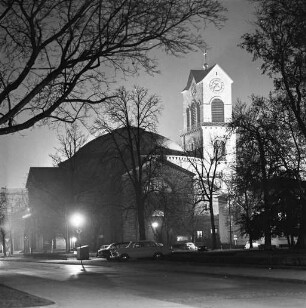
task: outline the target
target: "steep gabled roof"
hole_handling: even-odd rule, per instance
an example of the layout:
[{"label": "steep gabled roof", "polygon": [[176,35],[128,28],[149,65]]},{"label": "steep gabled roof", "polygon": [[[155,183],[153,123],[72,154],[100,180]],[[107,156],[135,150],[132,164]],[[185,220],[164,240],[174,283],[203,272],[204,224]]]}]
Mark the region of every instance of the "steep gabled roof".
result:
[{"label": "steep gabled roof", "polygon": [[189,89],[191,85],[193,79],[194,79],[196,83],[197,83],[203,80],[208,74],[215,66],[216,64],[205,70],[204,69],[200,70],[190,70],[190,72],[187,84],[185,88],[182,90],[184,91]]}]

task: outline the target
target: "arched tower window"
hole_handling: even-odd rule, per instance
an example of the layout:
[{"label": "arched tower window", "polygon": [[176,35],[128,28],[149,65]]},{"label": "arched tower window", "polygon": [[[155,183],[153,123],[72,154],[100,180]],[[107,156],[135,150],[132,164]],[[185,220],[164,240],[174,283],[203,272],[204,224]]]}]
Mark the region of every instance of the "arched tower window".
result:
[{"label": "arched tower window", "polygon": [[186,115],[187,125],[187,129],[190,129],[190,110],[188,107],[186,110]]},{"label": "arched tower window", "polygon": [[218,99],[214,99],[212,102],[211,106],[212,118],[212,122],[224,122],[224,104],[222,100]]},{"label": "arched tower window", "polygon": [[193,102],[191,106],[191,125],[193,128],[196,124],[197,115],[196,104]]},{"label": "arched tower window", "polygon": [[196,106],[197,112],[197,123],[199,126],[201,122],[200,113],[200,106],[197,102]]},{"label": "arched tower window", "polygon": [[191,125],[193,128],[199,125],[200,123],[200,106],[197,102],[193,101],[191,107]]}]

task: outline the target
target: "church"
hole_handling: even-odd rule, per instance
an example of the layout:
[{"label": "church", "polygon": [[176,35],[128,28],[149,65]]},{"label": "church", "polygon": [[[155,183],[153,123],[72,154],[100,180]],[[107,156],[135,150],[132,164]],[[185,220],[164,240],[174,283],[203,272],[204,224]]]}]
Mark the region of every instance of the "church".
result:
[{"label": "church", "polygon": [[[230,174],[235,161],[235,153],[236,135],[228,133],[227,124],[231,121],[232,111],[232,80],[218,64],[209,67],[205,64],[202,70],[191,70],[187,83],[182,92],[184,129],[181,135],[182,147],[159,134],[144,132],[146,143],[143,154],[150,150],[151,138],[162,140],[163,153],[159,165],[160,172],[149,185],[159,188],[159,194],[153,193],[148,200],[150,206],[146,214],[146,230],[147,238],[170,244],[184,240],[193,241],[202,245],[211,246],[211,225],[204,200],[195,206],[194,201],[195,189],[193,182],[199,175],[196,171],[201,164],[209,171],[211,162],[216,150],[221,154],[216,162],[214,186],[219,186],[213,195],[213,201],[215,228],[218,238],[218,247],[228,247],[235,239],[235,244],[239,234],[232,224],[229,205],[227,199],[227,189],[223,179]],[[72,209],[82,210],[88,217],[88,222],[83,232],[82,238],[93,250],[100,245],[117,241],[138,240],[137,216],[133,206],[129,185],[126,180],[126,172],[114,161],[110,137],[106,134],[95,139],[84,145],[73,157],[62,163],[58,167],[30,168],[27,183],[30,207],[33,213],[28,228],[28,250],[49,250],[60,246],[55,242],[62,243],[63,239],[71,245],[71,237],[74,231],[69,229],[67,218]],[[193,155],[197,150],[200,155]]]},{"label": "church", "polygon": [[[181,136],[182,145],[185,153],[195,153],[195,162],[200,152],[200,157],[199,162],[191,163],[190,159],[174,157],[169,156],[168,159],[182,167],[193,172],[198,176],[202,176],[213,177],[211,170],[214,169],[212,162],[215,155],[215,148],[219,146],[222,156],[219,160],[214,162],[216,165],[215,170],[216,181],[220,181],[220,189],[215,189],[213,202],[214,212],[218,215],[217,221],[220,244],[226,247],[235,240],[235,244],[242,244],[241,238],[237,228],[234,224],[230,212],[230,206],[227,196],[227,188],[224,180],[230,177],[235,163],[236,139],[236,134],[228,131],[227,124],[232,120],[232,87],[233,81],[223,69],[217,64],[210,67],[205,63],[202,70],[190,70],[187,83],[182,92],[183,98],[183,115],[184,127]],[[199,175],[194,169],[201,169],[202,164],[207,173]]]}]

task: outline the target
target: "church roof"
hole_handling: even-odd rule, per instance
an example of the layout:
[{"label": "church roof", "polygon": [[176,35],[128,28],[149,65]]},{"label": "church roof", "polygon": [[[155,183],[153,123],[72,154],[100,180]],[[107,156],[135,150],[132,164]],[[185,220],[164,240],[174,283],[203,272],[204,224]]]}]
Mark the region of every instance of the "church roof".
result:
[{"label": "church roof", "polygon": [[210,71],[214,68],[216,64],[205,70],[204,69],[198,70],[190,70],[190,72],[187,84],[185,88],[182,90],[184,91],[189,89],[191,85],[193,79],[194,79],[196,83],[197,83],[203,80]]},{"label": "church roof", "polygon": [[[88,157],[99,156],[103,153],[110,153],[114,151],[114,137],[119,145],[120,144],[127,145],[127,137],[128,129],[123,127],[115,130],[111,133],[104,134],[92,140],[83,146],[75,155],[80,157],[85,156],[87,161]],[[137,134],[140,132],[142,141],[141,142],[141,151],[143,155],[149,153],[157,146],[164,149],[164,154],[174,155],[183,152],[183,148],[170,139],[158,134],[153,132],[147,131],[141,128],[138,131],[136,127],[131,127],[130,130],[131,135],[136,138]],[[68,159],[60,164],[61,165],[65,165]]]}]

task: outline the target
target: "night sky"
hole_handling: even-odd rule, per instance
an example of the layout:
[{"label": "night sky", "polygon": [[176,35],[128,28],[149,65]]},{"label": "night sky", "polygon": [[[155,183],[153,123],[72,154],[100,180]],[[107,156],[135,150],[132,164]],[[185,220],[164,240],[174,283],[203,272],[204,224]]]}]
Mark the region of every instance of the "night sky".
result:
[{"label": "night sky", "polygon": [[[254,9],[250,2],[246,0],[224,0],[224,5],[228,8],[227,21],[221,31],[209,26],[202,34],[209,47],[207,59],[209,66],[217,63],[233,80],[233,104],[239,99],[247,102],[251,94],[267,95],[272,88],[272,81],[267,77],[262,75],[259,69],[260,63],[252,62],[252,55],[237,46],[240,42],[241,35],[247,32],[252,32],[252,22]],[[155,55],[159,60],[161,74],[153,76],[142,74],[138,78],[132,79],[117,85],[124,85],[128,88],[135,84],[148,88],[152,94],[156,93],[161,97],[164,107],[160,120],[158,132],[163,135],[179,143],[180,139],[179,135],[183,127],[182,91],[187,82],[190,69],[201,69],[203,64],[203,56],[201,51],[177,58],[166,55],[158,51]],[[49,154],[56,152],[53,148],[58,146],[56,136],[57,132],[44,127],[36,127],[35,129],[27,130],[9,136],[0,136],[0,187],[15,188],[21,188],[25,187],[28,172],[30,167],[47,167],[53,165]]]}]

